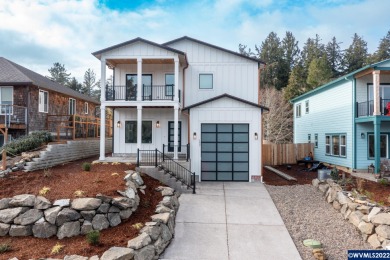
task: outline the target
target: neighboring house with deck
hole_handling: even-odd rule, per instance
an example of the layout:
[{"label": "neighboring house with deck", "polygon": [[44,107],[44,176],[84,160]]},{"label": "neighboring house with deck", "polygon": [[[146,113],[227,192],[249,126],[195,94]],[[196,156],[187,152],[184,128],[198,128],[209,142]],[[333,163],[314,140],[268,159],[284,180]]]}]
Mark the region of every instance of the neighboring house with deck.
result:
[{"label": "neighboring house with deck", "polygon": [[368,166],[373,164],[377,172],[380,168],[380,160],[390,158],[389,148],[390,128],[390,60],[385,60],[380,62],[366,66],[293,99],[294,111],[294,143],[314,142],[314,154],[316,160],[367,172]]},{"label": "neighboring house with deck", "polygon": [[[179,159],[182,154],[190,154],[190,168],[201,181],[248,181],[260,179],[261,161],[262,112],[269,109],[259,105],[258,73],[264,62],[217,46],[188,37],[183,37],[161,44],[138,38],[94,52],[93,55],[101,61],[101,84],[105,87],[106,67],[113,69],[113,86],[102,89],[101,95],[102,99],[101,107],[102,111],[108,108],[114,109],[113,156],[135,156],[138,150],[158,150],[165,153],[172,153],[173,159]],[[104,135],[102,134],[100,159],[104,161]]]},{"label": "neighboring house with deck", "polygon": [[79,118],[87,118],[91,121],[95,116],[96,107],[100,105],[100,102],[91,97],[80,93],[47,78],[24,67],[2,57],[0,57],[0,130],[0,145],[4,144],[4,135],[6,130],[9,138],[16,138],[31,132],[43,130],[48,130],[54,133],[59,132],[67,132],[66,128],[71,128],[74,120],[83,121]]}]

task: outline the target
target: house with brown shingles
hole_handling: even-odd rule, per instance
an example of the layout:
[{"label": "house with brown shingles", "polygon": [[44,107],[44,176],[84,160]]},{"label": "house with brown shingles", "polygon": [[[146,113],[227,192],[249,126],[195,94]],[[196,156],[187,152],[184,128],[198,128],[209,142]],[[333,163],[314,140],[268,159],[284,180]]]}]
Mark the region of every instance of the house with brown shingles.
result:
[{"label": "house with brown shingles", "polygon": [[[96,116],[96,109],[101,103],[90,96],[82,94],[45,77],[5,58],[0,57],[0,143],[1,146],[4,142],[5,129],[8,134],[8,138],[16,138],[34,131],[47,130],[53,132],[65,130],[59,128],[70,128],[72,124],[71,120],[83,118],[90,120]],[[57,117],[54,121],[58,122],[55,127],[50,127],[50,117]]]}]

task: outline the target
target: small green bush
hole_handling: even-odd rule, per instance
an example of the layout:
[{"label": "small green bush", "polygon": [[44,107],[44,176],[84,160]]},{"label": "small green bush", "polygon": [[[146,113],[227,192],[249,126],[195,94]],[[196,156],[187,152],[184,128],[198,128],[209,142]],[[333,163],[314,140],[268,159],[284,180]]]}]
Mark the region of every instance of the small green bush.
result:
[{"label": "small green bush", "polygon": [[339,175],[338,170],[335,166],[331,171],[330,175],[332,179],[336,181],[339,180]]},{"label": "small green bush", "polygon": [[52,141],[52,137],[50,133],[46,131],[40,131],[38,132],[34,132],[27,136],[23,136],[14,140],[10,142],[4,146],[3,147],[7,152],[7,154],[13,155],[17,155],[22,153],[23,152],[29,151],[38,148],[44,144],[48,144],[47,143]]},{"label": "small green bush", "polygon": [[10,251],[11,251],[11,245],[7,243],[4,243],[0,244],[0,253],[4,253]]},{"label": "small green bush", "polygon": [[381,179],[380,180],[379,178],[378,183],[384,186],[388,186],[389,184],[389,183],[388,179],[384,178]]},{"label": "small green bush", "polygon": [[84,162],[82,165],[82,170],[85,171],[90,171],[91,169],[91,164],[87,162]]},{"label": "small green bush", "polygon": [[88,232],[86,235],[87,242],[91,245],[98,245],[100,242],[100,232],[98,230],[95,230]]}]

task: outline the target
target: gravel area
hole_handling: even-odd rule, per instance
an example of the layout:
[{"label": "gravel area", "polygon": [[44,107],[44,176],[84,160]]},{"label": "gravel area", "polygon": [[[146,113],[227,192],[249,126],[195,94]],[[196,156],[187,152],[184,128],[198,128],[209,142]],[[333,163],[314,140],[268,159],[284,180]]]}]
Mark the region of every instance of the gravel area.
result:
[{"label": "gravel area", "polygon": [[322,194],[311,185],[279,186],[275,186],[265,185],[274,202],[301,256],[303,260],[310,259],[314,259],[311,249],[304,246],[302,241],[309,238],[317,240],[322,243],[325,254],[328,260],[339,259],[347,260],[347,249],[372,249],[370,245],[362,240],[361,235],[353,225],[344,219],[342,215],[326,202]]}]

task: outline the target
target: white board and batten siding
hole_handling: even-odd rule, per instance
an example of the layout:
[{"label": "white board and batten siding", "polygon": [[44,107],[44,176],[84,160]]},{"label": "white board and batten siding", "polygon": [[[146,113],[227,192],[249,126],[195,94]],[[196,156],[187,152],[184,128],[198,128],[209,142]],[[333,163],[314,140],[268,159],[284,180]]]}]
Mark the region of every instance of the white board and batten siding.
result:
[{"label": "white board and batten siding", "polygon": [[[182,51],[186,53],[189,65],[185,72],[185,93],[186,97],[184,106],[188,106],[208,99],[226,93],[234,96],[254,103],[258,103],[258,85],[257,81],[258,73],[258,63],[218,49],[186,39],[171,44],[168,46]],[[199,74],[213,74],[213,89],[199,89]]]},{"label": "white board and batten siding", "polygon": [[[327,89],[294,102],[294,143],[308,143],[308,134],[311,134],[311,142],[315,142],[315,134],[318,134],[318,148],[314,148],[314,153],[315,159],[320,161],[347,167],[352,167],[353,157],[353,105],[352,81],[347,80],[333,87]],[[326,134],[346,134],[346,157],[333,156],[325,154],[325,138]],[[296,108],[299,103],[301,104],[301,117],[296,118]],[[309,113],[305,113],[305,102],[309,100]]]},{"label": "white board and batten siding", "polygon": [[[161,108],[157,109],[149,108],[142,110],[142,121],[152,121],[152,143],[142,143],[141,149],[146,150],[153,150],[157,148],[158,150],[162,151],[163,144],[168,145],[168,121],[174,121],[174,110],[170,108]],[[125,121],[137,121],[137,108],[116,108],[114,112],[114,122],[121,121],[122,123],[121,129],[114,125],[114,154],[133,154],[137,153],[137,143],[125,143]],[[181,133],[182,135],[182,145],[186,145],[188,142],[188,133],[187,129],[188,122],[188,118],[185,114],[179,113],[179,121],[181,121],[182,129]],[[159,121],[160,127],[156,129],[156,121]]]},{"label": "white board and batten siding", "polygon": [[102,57],[109,58],[116,58],[114,57],[122,58],[135,58],[140,57],[153,58],[164,57],[168,58],[170,57],[172,58],[178,55],[171,51],[148,44],[143,42],[138,41],[133,43],[116,48],[102,53]]},{"label": "white board and batten siding", "polygon": [[[195,107],[190,110],[190,133],[192,138],[193,133],[196,133],[197,137],[195,140],[191,139],[191,170],[195,172],[196,176],[201,174],[201,125],[207,123],[220,124],[224,123],[233,124],[249,124],[249,181],[251,180],[251,176],[256,176],[260,175],[261,163],[261,138],[255,141],[254,134],[257,133],[261,133],[261,109],[226,97]],[[202,179],[200,175],[198,180]]]}]

